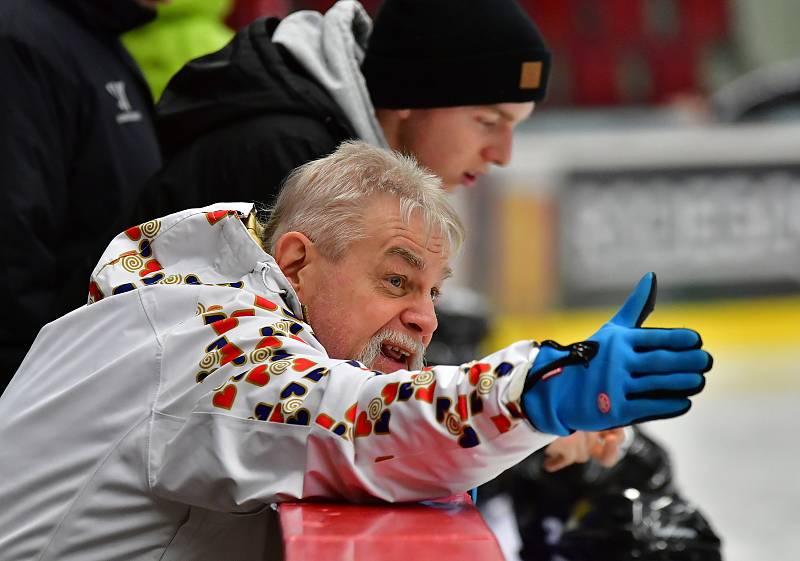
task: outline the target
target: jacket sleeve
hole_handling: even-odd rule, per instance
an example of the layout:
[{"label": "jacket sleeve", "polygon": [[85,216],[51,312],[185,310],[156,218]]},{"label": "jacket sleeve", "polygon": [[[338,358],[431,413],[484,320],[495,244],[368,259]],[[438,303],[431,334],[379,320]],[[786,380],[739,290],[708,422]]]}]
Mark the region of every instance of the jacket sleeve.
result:
[{"label": "jacket sleeve", "polygon": [[463,492],[493,478],[554,438],[535,431],[521,413],[519,398],[524,377],[536,352],[533,342],[518,343],[473,363],[383,374],[366,369],[357,362],[329,359],[306,325],[281,308],[266,313],[257,305],[255,310],[245,308],[207,313],[163,341],[162,378],[175,374],[172,382],[163,382],[155,407],[149,454],[149,482],[155,492],[168,499],[221,511],[249,512],[275,501],[324,497],[351,500],[417,501]]},{"label": "jacket sleeve", "polygon": [[77,86],[33,49],[6,37],[0,39],[0,66],[4,74],[3,85],[0,89],[0,193],[4,206],[4,214],[0,224],[0,237],[3,247],[4,274],[0,276],[0,290],[5,297],[5,316],[13,319],[13,329],[3,329],[0,339],[0,378],[13,374],[41,326],[54,318],[53,311],[56,253],[60,230],[68,217],[66,212],[68,199],[67,184],[74,143],[74,122],[78,117]]}]

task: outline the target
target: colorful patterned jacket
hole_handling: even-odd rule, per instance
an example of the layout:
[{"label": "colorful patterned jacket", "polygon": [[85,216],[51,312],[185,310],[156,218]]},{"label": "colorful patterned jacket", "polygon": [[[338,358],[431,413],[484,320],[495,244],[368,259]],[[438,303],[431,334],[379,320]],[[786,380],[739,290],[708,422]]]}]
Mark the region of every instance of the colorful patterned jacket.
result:
[{"label": "colorful patterned jacket", "polygon": [[383,374],[353,361],[330,359],[301,316],[300,302],[276,264],[249,235],[241,219],[250,212],[250,205],[225,204],[178,213],[128,230],[112,241],[92,275],[89,304],[45,326],[0,402],[0,447],[15,451],[0,462],[0,549],[7,558],[69,559],[261,559],[264,553],[265,511],[271,502],[322,497],[355,501],[417,501],[463,492],[493,478],[554,438],[537,432],[520,412],[519,399],[523,380],[537,351],[534,342],[520,342],[473,363]]}]

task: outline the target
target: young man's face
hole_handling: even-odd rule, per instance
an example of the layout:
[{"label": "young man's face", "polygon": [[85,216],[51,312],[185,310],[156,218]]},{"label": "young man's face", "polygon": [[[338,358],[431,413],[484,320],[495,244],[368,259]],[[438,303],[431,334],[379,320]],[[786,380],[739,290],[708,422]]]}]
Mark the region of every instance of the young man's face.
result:
[{"label": "young man's face", "polygon": [[494,105],[404,110],[395,135],[389,139],[392,148],[414,155],[420,163],[442,178],[445,188],[450,191],[461,185],[472,186],[479,177],[487,172],[492,164],[503,166],[509,162],[512,149],[512,133],[515,126],[529,117],[534,108],[534,102],[521,103],[503,103]]},{"label": "young man's face", "polygon": [[425,236],[423,223],[415,212],[409,225],[402,220],[398,199],[390,195],[379,195],[365,207],[366,237],[353,242],[339,261],[333,262],[312,250],[306,267],[298,274],[295,284],[300,300],[306,304],[310,322],[316,336],[332,358],[359,359],[372,369],[388,372],[404,369],[415,370],[422,366],[422,354],[437,326],[433,302],[443,282],[450,274],[447,243],[438,235]]}]

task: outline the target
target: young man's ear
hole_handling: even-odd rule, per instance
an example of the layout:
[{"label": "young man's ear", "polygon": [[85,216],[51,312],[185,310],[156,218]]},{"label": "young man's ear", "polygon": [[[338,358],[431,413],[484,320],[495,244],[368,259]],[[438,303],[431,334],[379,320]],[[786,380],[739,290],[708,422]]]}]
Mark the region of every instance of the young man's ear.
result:
[{"label": "young man's ear", "polygon": [[388,109],[376,108],[375,113],[383,131],[385,137],[390,147],[394,150],[401,150],[400,137],[400,130],[406,120],[411,116],[411,109]]},{"label": "young man's ear", "polygon": [[408,119],[411,113],[411,109],[392,109],[376,108],[375,111],[376,115],[381,122],[386,121],[402,121]]},{"label": "young man's ear", "polygon": [[301,301],[303,300],[303,289],[307,289],[309,266],[320,256],[310,239],[302,233],[293,231],[283,234],[276,243],[273,255],[281,270],[297,293]]}]

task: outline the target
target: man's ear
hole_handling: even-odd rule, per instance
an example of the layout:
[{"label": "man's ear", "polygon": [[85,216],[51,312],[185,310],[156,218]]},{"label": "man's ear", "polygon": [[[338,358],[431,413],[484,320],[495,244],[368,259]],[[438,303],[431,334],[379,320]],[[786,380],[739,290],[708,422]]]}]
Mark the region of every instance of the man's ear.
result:
[{"label": "man's ear", "polygon": [[274,248],[273,256],[281,270],[292,285],[301,301],[303,300],[303,288],[308,282],[308,267],[320,256],[310,239],[302,233],[293,231],[283,234],[278,240]]}]

